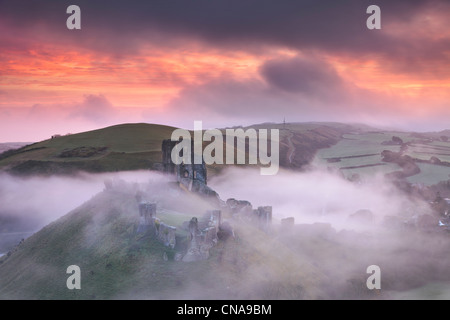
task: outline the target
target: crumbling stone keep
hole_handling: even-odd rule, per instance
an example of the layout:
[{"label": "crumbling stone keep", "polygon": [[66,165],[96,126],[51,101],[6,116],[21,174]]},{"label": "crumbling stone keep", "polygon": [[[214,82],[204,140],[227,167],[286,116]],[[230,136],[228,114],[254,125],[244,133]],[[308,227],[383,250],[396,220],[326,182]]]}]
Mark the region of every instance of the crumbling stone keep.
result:
[{"label": "crumbling stone keep", "polygon": [[[186,185],[192,185],[201,184],[207,185],[207,174],[206,165],[202,157],[202,164],[194,164],[194,158],[195,154],[194,153],[193,140],[191,146],[191,157],[189,165],[188,163],[175,164],[172,162],[171,155],[173,149],[179,142],[168,139],[162,141],[162,152],[163,168],[164,172],[176,175],[177,181],[186,183]],[[181,152],[180,156],[182,156],[182,149]]]},{"label": "crumbling stone keep", "polygon": [[198,219],[195,217],[194,217],[190,220],[189,224],[188,229],[189,227],[189,238],[191,241],[195,241],[199,231],[198,228]]},{"label": "crumbling stone keep", "polygon": [[170,247],[171,249],[175,248],[176,242],[176,227],[171,226],[167,225],[164,223],[159,223],[157,228],[156,229],[156,235],[159,240],[160,241],[166,246]]},{"label": "crumbling stone keep", "polygon": [[[198,193],[202,195],[214,198],[218,198],[218,194],[212,189],[207,186],[207,169],[202,156],[202,163],[198,164],[194,163],[193,140],[191,144],[191,156],[190,163],[175,164],[172,162],[171,155],[173,149],[179,141],[164,140],[162,143],[162,166],[164,172],[175,176],[178,182],[181,187],[190,191]],[[182,157],[182,149],[180,152]]]},{"label": "crumbling stone keep", "polygon": [[189,230],[189,242],[186,254],[184,256],[181,261],[188,262],[206,260],[209,256],[209,249],[214,246],[217,242],[217,230],[215,226],[205,228],[204,230],[199,230],[198,221],[197,217],[193,217],[190,221],[188,226]]},{"label": "crumbling stone keep", "polygon": [[176,165],[172,162],[171,158],[171,154],[172,150],[178,142],[179,141],[173,141],[169,139],[165,140],[163,140],[162,145],[162,156],[163,170],[165,173],[174,174],[176,173]]},{"label": "crumbling stone keep", "polygon": [[257,209],[253,210],[254,216],[256,219],[257,224],[260,229],[264,231],[269,232],[271,228],[272,220],[272,207],[270,206],[261,206]]},{"label": "crumbling stone keep", "polygon": [[221,210],[208,210],[206,214],[209,216],[209,225],[218,229],[222,222],[222,215]]},{"label": "crumbling stone keep", "polygon": [[164,223],[159,220],[156,216],[156,211],[157,207],[156,203],[145,202],[141,202],[139,205],[139,210],[140,218],[139,225],[137,231],[138,233],[142,233],[148,230],[154,230],[157,239],[165,245],[169,247],[174,248],[176,244],[176,227],[171,226]]},{"label": "crumbling stone keep", "polygon": [[152,225],[153,222],[152,219],[155,215],[156,217],[156,203],[142,202],[140,203],[139,204],[139,211],[141,219],[141,224],[144,225],[149,226],[147,225]]}]

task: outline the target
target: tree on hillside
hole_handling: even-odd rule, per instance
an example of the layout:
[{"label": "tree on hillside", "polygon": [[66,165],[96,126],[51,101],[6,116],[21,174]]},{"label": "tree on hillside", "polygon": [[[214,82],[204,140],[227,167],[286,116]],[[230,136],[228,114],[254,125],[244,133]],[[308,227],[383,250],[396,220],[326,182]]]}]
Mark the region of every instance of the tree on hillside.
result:
[{"label": "tree on hillside", "polygon": [[393,136],[392,139],[393,142],[397,144],[403,144],[403,140],[399,137],[395,136]]}]

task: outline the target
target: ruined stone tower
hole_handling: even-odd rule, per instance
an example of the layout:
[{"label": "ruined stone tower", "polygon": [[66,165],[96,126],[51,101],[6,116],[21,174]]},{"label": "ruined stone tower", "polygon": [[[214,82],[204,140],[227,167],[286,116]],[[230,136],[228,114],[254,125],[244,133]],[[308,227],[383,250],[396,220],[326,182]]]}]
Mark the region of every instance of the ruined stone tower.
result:
[{"label": "ruined stone tower", "polygon": [[139,202],[139,209],[140,215],[142,222],[143,225],[151,225],[153,217],[156,215],[156,203],[141,202],[140,204]]},{"label": "ruined stone tower", "polygon": [[172,174],[176,174],[176,165],[172,162],[171,158],[171,154],[172,150],[178,142],[177,141],[173,141],[169,139],[167,139],[162,141],[162,155],[163,171],[166,173]]},{"label": "ruined stone tower", "polygon": [[268,232],[269,232],[271,227],[272,221],[272,207],[270,206],[261,206],[256,209],[253,210],[254,216],[258,219],[256,219],[258,227],[262,230]]},{"label": "ruined stone tower", "polygon": [[173,149],[178,142],[167,139],[168,140],[163,140],[162,145],[163,171],[170,174],[174,174],[179,182],[183,185],[190,190],[196,191],[203,190],[207,184],[207,171],[205,162],[202,157],[202,164],[194,164],[193,140],[191,146],[191,159],[190,164],[180,163],[182,164],[175,164],[172,162],[171,155]]}]

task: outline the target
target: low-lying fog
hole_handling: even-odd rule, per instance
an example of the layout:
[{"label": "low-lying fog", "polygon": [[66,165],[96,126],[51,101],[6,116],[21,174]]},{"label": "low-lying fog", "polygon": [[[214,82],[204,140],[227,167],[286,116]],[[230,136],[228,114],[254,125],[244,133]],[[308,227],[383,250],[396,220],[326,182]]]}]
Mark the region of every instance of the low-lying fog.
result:
[{"label": "low-lying fog", "polygon": [[[254,207],[268,205],[273,206],[273,216],[275,221],[288,217],[295,217],[297,223],[330,222],[336,229],[349,228],[348,217],[359,210],[370,210],[373,214],[376,222],[381,222],[384,216],[427,213],[427,208],[424,203],[413,202],[405,196],[401,194],[381,177],[374,177],[373,182],[360,185],[346,181],[337,176],[324,172],[295,173],[281,170],[276,176],[261,176],[259,170],[231,168],[209,180],[208,185],[218,192],[223,201],[229,198],[250,201]],[[161,175],[147,171],[135,171],[103,174],[93,174],[81,173],[73,176],[27,177],[12,176],[5,173],[0,174],[0,232],[18,232],[35,231],[80,205],[102,190],[106,179],[122,179],[128,182],[144,183]]]},{"label": "low-lying fog", "polygon": [[92,174],[82,173],[72,176],[55,176],[43,177],[39,176],[25,177],[14,176],[4,173],[0,173],[0,253],[4,252],[23,238],[28,236],[40,229],[44,226],[71,211],[104,189],[104,181],[108,178],[119,178],[131,182],[147,182],[149,178],[149,171],[139,171],[135,172],[122,172],[111,174]]},{"label": "low-lying fog", "polygon": [[[365,283],[367,266],[377,264],[383,269],[383,286],[396,292],[430,286],[435,289],[435,283],[442,284],[439,291],[444,295],[449,293],[450,271],[450,256],[447,233],[437,234],[417,231],[390,229],[385,225],[386,217],[397,217],[400,221],[410,219],[414,216],[432,213],[427,203],[412,199],[398,191],[381,176],[373,178],[371,182],[363,184],[352,183],[330,173],[317,171],[300,173],[282,170],[275,176],[261,176],[259,170],[231,168],[208,180],[208,185],[220,194],[222,201],[231,198],[250,201],[254,207],[272,205],[274,223],[278,224],[282,218],[294,217],[296,224],[330,223],[331,228],[299,227],[290,233],[275,235],[274,239],[292,251],[292,263],[307,264],[330,280],[330,289],[320,289],[330,293],[316,295],[324,297],[339,297],[338,290],[349,288],[356,275],[358,288]],[[70,177],[61,176],[49,177],[17,177],[6,174],[0,174],[0,235],[37,230],[72,210],[103,190],[105,179],[122,179],[130,183],[144,183],[161,179],[161,174],[143,171],[103,174],[80,174]],[[242,271],[244,277],[238,290],[251,290],[263,276],[257,276],[263,267],[259,264],[246,266]],[[370,221],[350,219],[351,215],[361,210],[371,211]],[[258,246],[267,261],[277,252]],[[195,297],[191,291],[180,291],[175,298]],[[410,291],[404,296],[421,298],[423,292]],[[194,278],[192,287],[198,285]],[[349,297],[355,297],[353,290]],[[320,231],[325,234],[320,238]]]},{"label": "low-lying fog", "polygon": [[350,182],[336,175],[327,172],[317,171],[298,173],[280,170],[277,175],[269,176],[261,176],[258,170],[240,169],[235,168],[227,170],[224,174],[211,179],[209,185],[221,195],[222,199],[233,198],[250,201],[255,206],[271,205],[273,209],[273,216],[275,220],[294,216],[296,223],[310,223],[321,222],[330,223],[338,230],[362,226],[352,225],[348,218],[360,210],[367,210],[373,213],[373,226],[382,223],[385,216],[402,216],[406,218],[412,215],[430,213],[427,204],[411,200],[405,195],[398,192],[394,186],[386,181],[382,175],[373,177],[371,183],[358,184]]},{"label": "low-lying fog", "polygon": [[[261,176],[257,170],[248,170],[233,168],[212,179],[209,184],[225,199],[231,197],[250,201],[254,206],[269,205],[273,206],[274,223],[283,218],[294,217],[295,223],[304,225],[291,230],[287,229],[278,235],[279,240],[296,253],[295,261],[311,263],[328,277],[329,288],[323,290],[325,297],[342,298],[373,298],[365,287],[365,281],[368,277],[365,269],[371,265],[377,265],[381,268],[383,293],[390,292],[382,298],[441,298],[450,296],[450,239],[448,234],[434,228],[425,231],[414,224],[418,217],[435,215],[428,204],[423,201],[411,198],[397,189],[381,175],[363,184],[350,182],[336,175],[321,171],[301,172],[281,171],[275,176]],[[407,227],[405,221],[411,223]]]}]

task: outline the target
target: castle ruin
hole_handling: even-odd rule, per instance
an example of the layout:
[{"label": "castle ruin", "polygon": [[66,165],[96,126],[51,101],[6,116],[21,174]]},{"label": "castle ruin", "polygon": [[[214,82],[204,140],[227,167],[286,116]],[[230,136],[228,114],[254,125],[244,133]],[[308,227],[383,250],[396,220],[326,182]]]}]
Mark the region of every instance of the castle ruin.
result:
[{"label": "castle ruin", "polygon": [[[213,190],[207,187],[207,172],[206,165],[202,156],[202,164],[194,164],[194,152],[191,152],[191,159],[190,164],[180,163],[182,164],[174,164],[171,157],[172,150],[178,142],[168,139],[162,141],[162,150],[163,172],[174,175],[181,186],[182,186],[188,190],[205,194],[210,194],[215,193]],[[193,150],[193,140],[191,143],[191,150]],[[180,152],[182,157],[182,149]]]},{"label": "castle ruin", "polygon": [[156,204],[154,203],[143,202],[139,203],[139,210],[140,216],[141,222],[140,220],[140,225],[148,226],[152,224],[153,224],[153,218],[156,214]]},{"label": "castle ruin", "polygon": [[253,210],[254,217],[253,217],[255,222],[256,222],[258,227],[262,230],[266,232],[270,232],[270,230],[272,223],[272,207],[270,206],[261,206],[256,209]]},{"label": "castle ruin", "polygon": [[[201,222],[195,216],[186,224],[185,228],[188,233],[188,240],[186,253],[178,259],[186,262],[204,260],[209,257],[209,249],[216,245],[218,240],[217,233],[221,224],[221,210],[210,210],[202,217]],[[174,249],[176,245],[176,234],[177,228],[166,224],[156,217],[156,203],[142,202],[139,205],[139,212],[140,218],[137,233],[144,233],[150,230],[156,236],[157,240],[169,248]]]},{"label": "castle ruin", "polygon": [[[272,206],[261,206],[254,210],[249,201],[232,199],[223,202],[216,192],[207,186],[207,169],[204,161],[200,164],[194,164],[194,154],[191,152],[191,164],[184,163],[178,164],[173,163],[171,156],[172,151],[178,142],[167,139],[162,141],[162,169],[164,173],[173,176],[181,189],[198,194],[204,197],[214,196],[213,207],[217,208],[209,211],[199,218],[194,217],[182,224],[181,229],[187,234],[186,243],[181,246],[185,248],[175,254],[175,260],[187,262],[204,260],[209,257],[209,250],[216,245],[219,239],[226,239],[234,235],[232,224],[245,222],[250,223],[265,232],[271,232],[272,216]],[[140,219],[137,233],[143,233],[152,230],[157,239],[166,246],[175,249],[177,242],[177,228],[166,224],[156,217],[157,209],[156,203],[142,202],[142,194],[137,194],[136,199],[139,204],[139,211]],[[223,222],[225,216],[233,223]]]},{"label": "castle ruin", "polygon": [[160,221],[160,219],[156,217],[156,203],[142,202],[139,205],[139,211],[140,217],[139,224],[137,229],[137,233],[144,233],[149,230],[153,230],[158,240],[166,246],[171,248],[175,248],[176,242],[176,227],[168,225]]}]

